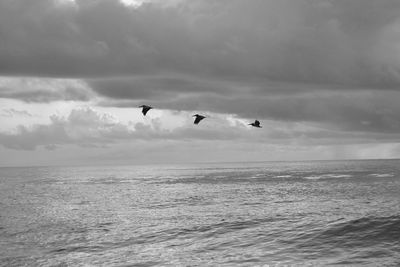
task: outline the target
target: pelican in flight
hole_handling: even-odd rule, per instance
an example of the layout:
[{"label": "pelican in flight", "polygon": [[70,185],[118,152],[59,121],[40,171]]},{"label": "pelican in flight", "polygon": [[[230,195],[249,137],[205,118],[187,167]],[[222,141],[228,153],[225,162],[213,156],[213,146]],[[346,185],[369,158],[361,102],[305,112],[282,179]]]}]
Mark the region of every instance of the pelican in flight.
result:
[{"label": "pelican in flight", "polygon": [[150,109],[154,109],[150,106],[144,105],[142,105],[138,107],[142,108],[142,112],[145,117],[147,113]]},{"label": "pelican in flight", "polygon": [[261,128],[263,127],[261,126],[259,121],[257,120],[255,120],[255,122],[248,124],[254,127]]},{"label": "pelican in flight", "polygon": [[196,115],[193,115],[193,117],[196,117],[194,121],[194,124],[199,124],[199,122],[205,118],[207,117],[198,114],[194,114]]}]

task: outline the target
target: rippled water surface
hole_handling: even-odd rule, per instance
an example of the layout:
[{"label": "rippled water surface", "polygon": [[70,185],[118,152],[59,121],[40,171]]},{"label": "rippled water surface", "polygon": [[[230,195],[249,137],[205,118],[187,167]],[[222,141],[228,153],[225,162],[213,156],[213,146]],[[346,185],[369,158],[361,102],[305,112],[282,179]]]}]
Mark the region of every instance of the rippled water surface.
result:
[{"label": "rippled water surface", "polygon": [[323,265],[364,266],[400,266],[400,161],[396,160],[375,161],[207,164],[172,166],[37,167],[25,168],[0,168],[0,266],[262,266],[268,264],[272,266],[319,266]]}]

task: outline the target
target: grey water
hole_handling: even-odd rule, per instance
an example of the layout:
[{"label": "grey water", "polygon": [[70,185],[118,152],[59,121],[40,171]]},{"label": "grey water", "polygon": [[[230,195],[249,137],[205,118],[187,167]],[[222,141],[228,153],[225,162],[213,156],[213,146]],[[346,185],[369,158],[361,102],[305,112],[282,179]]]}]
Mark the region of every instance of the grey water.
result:
[{"label": "grey water", "polygon": [[0,168],[0,266],[327,266],[400,266],[400,160],[368,160],[364,161],[336,161],[199,164],[188,165],[128,166]]}]

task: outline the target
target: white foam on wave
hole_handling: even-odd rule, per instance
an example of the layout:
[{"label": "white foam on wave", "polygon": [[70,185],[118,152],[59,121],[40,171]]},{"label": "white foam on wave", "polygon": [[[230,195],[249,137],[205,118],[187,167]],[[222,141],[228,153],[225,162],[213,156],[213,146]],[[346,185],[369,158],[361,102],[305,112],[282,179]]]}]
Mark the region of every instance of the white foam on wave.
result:
[{"label": "white foam on wave", "polygon": [[320,175],[315,175],[304,177],[304,179],[312,180],[327,179],[338,179],[343,178],[345,179],[353,177],[352,175],[348,174],[324,174]]},{"label": "white foam on wave", "polygon": [[394,174],[392,173],[376,173],[368,175],[370,176],[379,178],[394,177]]},{"label": "white foam on wave", "polygon": [[279,176],[275,176],[275,178],[290,178],[294,176],[291,175],[277,175]]}]

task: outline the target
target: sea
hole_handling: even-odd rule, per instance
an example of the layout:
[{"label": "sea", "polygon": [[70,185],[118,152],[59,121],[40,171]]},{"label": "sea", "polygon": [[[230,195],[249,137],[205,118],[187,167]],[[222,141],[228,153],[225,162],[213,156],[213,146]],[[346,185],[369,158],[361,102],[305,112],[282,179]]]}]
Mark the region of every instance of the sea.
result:
[{"label": "sea", "polygon": [[227,266],[400,266],[400,160],[364,160],[359,161],[256,162],[252,163],[209,163],[178,165],[41,167],[0,167],[0,266]]}]

